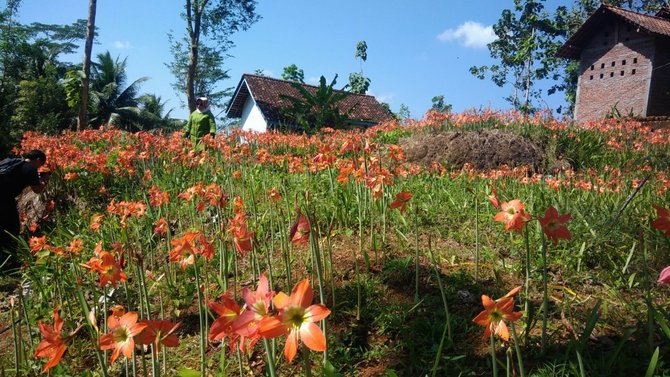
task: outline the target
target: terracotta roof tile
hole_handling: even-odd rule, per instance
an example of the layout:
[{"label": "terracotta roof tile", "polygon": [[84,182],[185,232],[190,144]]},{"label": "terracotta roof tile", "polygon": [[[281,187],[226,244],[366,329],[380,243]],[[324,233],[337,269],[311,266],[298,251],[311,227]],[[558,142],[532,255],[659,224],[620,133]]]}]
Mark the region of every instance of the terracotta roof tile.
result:
[{"label": "terracotta roof tile", "polygon": [[[291,106],[291,102],[280,96],[285,95],[300,98],[298,90],[292,86],[291,82],[263,76],[244,74],[228,107],[228,117],[237,118],[242,116],[242,110],[248,96],[252,96],[265,117],[269,122],[281,120],[282,116],[282,109]],[[350,119],[363,122],[377,123],[391,119],[390,115],[373,96],[358,94],[352,94],[338,103],[338,107],[342,112],[351,111]],[[317,86],[302,84],[303,87],[312,93],[316,92]]]},{"label": "terracotta roof tile", "polygon": [[592,30],[601,26],[605,19],[613,16],[630,23],[642,30],[648,33],[670,37],[670,20],[665,18],[661,12],[656,16],[643,14],[620,8],[613,6],[603,4],[600,8],[589,17],[584,23],[564,44],[556,53],[556,56],[573,59],[579,59],[583,47],[593,34]]}]

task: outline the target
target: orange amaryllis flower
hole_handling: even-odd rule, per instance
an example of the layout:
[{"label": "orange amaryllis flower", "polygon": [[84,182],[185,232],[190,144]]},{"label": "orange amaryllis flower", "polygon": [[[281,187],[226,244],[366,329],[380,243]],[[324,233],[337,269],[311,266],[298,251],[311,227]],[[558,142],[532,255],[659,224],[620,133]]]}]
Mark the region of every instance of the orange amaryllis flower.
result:
[{"label": "orange amaryllis flower", "polygon": [[[219,315],[219,316],[212,324],[208,338],[210,340],[220,340],[227,336],[230,336],[229,345],[231,352],[235,347],[235,343],[239,338],[239,349],[244,352],[246,343],[245,337],[234,331],[234,324],[239,317],[241,310],[238,304],[233,300],[228,297],[228,293],[224,293],[220,299],[223,303],[213,302],[208,302],[208,307],[213,311]],[[250,342],[248,348],[252,348],[259,339],[260,341],[260,336],[255,335],[250,338]]]},{"label": "orange amaryllis flower", "polygon": [[100,349],[103,350],[113,349],[111,357],[111,363],[113,363],[118,357],[120,353],[123,353],[126,358],[130,358],[135,345],[134,337],[141,333],[147,326],[145,323],[137,323],[138,314],[134,312],[128,312],[122,316],[114,326],[108,322],[109,327],[111,331],[100,338]]},{"label": "orange amaryllis flower", "polygon": [[297,244],[307,244],[309,241],[310,227],[310,223],[306,216],[302,215],[300,208],[296,208],[297,217],[295,221],[290,230],[289,237],[292,243]]},{"label": "orange amaryllis flower", "polygon": [[225,293],[220,297],[221,303],[210,301],[208,304],[208,308],[220,316],[212,324],[210,329],[209,340],[219,340],[228,335],[232,334],[233,323],[239,316],[240,312],[240,308],[238,304],[228,296],[228,293]]},{"label": "orange amaryllis flower", "polygon": [[165,218],[163,217],[162,217],[155,222],[154,223],[154,233],[161,236],[165,236],[166,235],[169,228],[168,224]]},{"label": "orange amaryllis flower", "polygon": [[35,352],[35,357],[48,358],[47,362],[42,371],[45,372],[59,363],[67,348],[65,340],[61,337],[61,333],[63,325],[63,319],[58,315],[59,310],[58,307],[53,309],[53,316],[54,322],[52,328],[42,323],[42,321],[38,321],[38,326],[42,335],[42,339]]},{"label": "orange amaryllis flower", "polygon": [[168,347],[175,347],[179,346],[179,339],[174,333],[181,323],[175,324],[167,320],[146,320],[139,323],[141,324],[145,324],[146,328],[137,337],[137,343],[147,345],[153,345],[152,349],[154,353],[157,353],[161,345]]},{"label": "orange amaryllis flower", "polygon": [[266,338],[274,338],[288,333],[284,351],[284,355],[290,363],[295,356],[301,339],[307,347],[315,351],[322,352],[326,350],[326,339],[320,328],[315,323],[327,317],[331,311],[321,304],[310,305],[314,296],[308,279],[304,279],[296,284],[293,288],[290,297],[281,292],[275,296],[273,302],[279,313],[277,317],[266,317],[261,320],[258,331],[259,335]]},{"label": "orange amaryllis flower", "polygon": [[111,283],[113,287],[116,287],[118,282],[122,282],[127,281],[127,275],[123,272],[119,263],[111,253],[107,252],[101,252],[101,261],[98,267],[99,276],[100,280],[100,286],[103,287],[110,283]]},{"label": "orange amaryllis flower", "polygon": [[265,273],[259,279],[257,290],[253,292],[249,289],[245,287],[242,291],[242,296],[245,301],[245,310],[233,324],[233,330],[240,335],[247,337],[254,337],[257,333],[259,321],[269,314],[271,301],[275,293],[269,290],[269,283]]},{"label": "orange amaryllis flower", "polygon": [[277,201],[281,200],[281,195],[279,191],[274,187],[272,187],[268,192],[268,194],[270,198],[273,202],[277,202]]},{"label": "orange amaryllis flower", "polygon": [[514,199],[514,200],[504,203],[501,206],[502,211],[495,215],[494,221],[502,222],[506,222],[505,231],[513,230],[521,232],[526,223],[532,216],[524,211],[525,206],[519,199]]},{"label": "orange amaryllis flower", "polygon": [[47,242],[46,235],[41,237],[36,237],[34,236],[29,239],[29,245],[30,249],[33,253],[37,253],[44,250],[48,250],[49,246]]},{"label": "orange amaryllis flower", "polygon": [[538,219],[546,236],[556,244],[559,239],[571,239],[571,233],[564,224],[571,218],[571,214],[559,215],[557,210],[551,205],[546,211],[544,217]]},{"label": "orange amaryllis flower", "polygon": [[666,208],[661,207],[657,205],[653,205],[657,212],[658,218],[652,223],[652,227],[664,232],[664,236],[670,237],[670,210]]},{"label": "orange amaryllis flower", "polygon": [[489,186],[491,190],[491,195],[488,196],[490,203],[496,208],[500,208],[500,203],[497,197],[497,191],[492,184],[489,184]]},{"label": "orange amaryllis flower", "polygon": [[195,261],[195,255],[198,254],[210,260],[213,258],[213,245],[206,240],[205,236],[197,232],[190,231],[180,238],[175,239],[170,242],[173,248],[170,252],[170,261],[175,262],[179,262],[181,270],[185,270],[188,265],[192,265]]},{"label": "orange amaryllis flower", "polygon": [[67,251],[71,253],[72,254],[78,254],[83,250],[84,244],[83,246],[83,241],[79,239],[73,239],[70,243],[67,248]]},{"label": "orange amaryllis flower", "polygon": [[513,312],[514,306],[513,290],[504,297],[495,301],[486,295],[482,295],[482,302],[485,309],[472,320],[477,324],[486,327],[483,337],[488,338],[492,333],[499,336],[505,341],[509,341],[509,332],[504,320],[511,321],[515,321],[521,318],[523,314],[522,312]]},{"label": "orange amaryllis flower", "polygon": [[392,209],[398,208],[402,214],[406,209],[406,205],[411,198],[412,198],[412,194],[409,192],[404,191],[397,194],[396,193],[395,200],[388,206]]},{"label": "orange amaryllis flower", "polygon": [[[127,275],[122,270],[120,264],[110,252],[101,250],[102,245],[99,245],[100,249],[97,257],[91,257],[88,262],[80,265],[84,267],[99,273],[99,278],[100,286],[103,287],[110,283],[116,288],[118,282],[122,282],[127,281]],[[96,251],[98,248],[96,245]]]},{"label": "orange amaryllis flower", "polygon": [[95,231],[99,231],[103,222],[105,217],[104,214],[94,214],[92,217],[91,222],[89,226],[91,230]]}]

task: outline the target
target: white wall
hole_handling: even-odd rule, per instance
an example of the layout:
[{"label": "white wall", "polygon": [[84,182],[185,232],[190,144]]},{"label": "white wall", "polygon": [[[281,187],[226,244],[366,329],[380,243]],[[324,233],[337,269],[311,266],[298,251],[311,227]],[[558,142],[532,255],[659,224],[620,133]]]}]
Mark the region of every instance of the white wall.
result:
[{"label": "white wall", "polygon": [[246,131],[263,132],[267,132],[267,123],[262,113],[256,104],[254,99],[250,96],[249,96],[243,107],[242,115],[241,119],[242,129]]}]

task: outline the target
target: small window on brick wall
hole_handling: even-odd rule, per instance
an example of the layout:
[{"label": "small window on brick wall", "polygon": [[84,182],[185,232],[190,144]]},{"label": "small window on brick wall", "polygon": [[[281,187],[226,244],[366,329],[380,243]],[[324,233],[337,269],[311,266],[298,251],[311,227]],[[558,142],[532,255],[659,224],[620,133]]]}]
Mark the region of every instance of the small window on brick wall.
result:
[{"label": "small window on brick wall", "polygon": [[634,75],[636,74],[636,69],[632,69],[631,74]]},{"label": "small window on brick wall", "polygon": [[624,71],[622,71],[624,70],[620,71],[620,76],[624,76]]},{"label": "small window on brick wall", "polygon": [[601,73],[600,75],[600,79],[603,79],[604,75],[604,74]]},{"label": "small window on brick wall", "polygon": [[605,63],[601,63],[601,67],[599,68],[604,69],[605,65]]},{"label": "small window on brick wall", "polygon": [[633,64],[637,64],[638,63],[638,59],[636,58],[633,59]]},{"label": "small window on brick wall", "polygon": [[615,61],[612,61],[611,64],[612,67],[616,66],[615,65]]},{"label": "small window on brick wall", "polygon": [[614,76],[614,72],[610,72],[610,77],[613,77]]},{"label": "small window on brick wall", "polygon": [[591,75],[589,76],[589,80],[593,80],[593,77],[595,76]]},{"label": "small window on brick wall", "polygon": [[625,59],[621,61],[623,62],[620,64],[625,65],[626,65],[626,60]]}]

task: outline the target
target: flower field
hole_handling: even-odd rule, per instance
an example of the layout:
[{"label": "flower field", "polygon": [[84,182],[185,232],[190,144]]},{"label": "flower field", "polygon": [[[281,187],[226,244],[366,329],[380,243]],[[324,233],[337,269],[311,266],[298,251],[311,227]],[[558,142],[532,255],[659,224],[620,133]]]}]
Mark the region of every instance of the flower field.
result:
[{"label": "flower field", "polygon": [[[2,278],[0,369],[1,375],[106,376],[452,376],[506,375],[526,376],[667,375],[670,371],[670,268],[670,178],[670,128],[654,128],[635,121],[605,120],[576,127],[540,114],[530,119],[514,113],[484,111],[459,114],[429,113],[421,120],[406,124],[388,123],[361,132],[324,129],[315,135],[235,133],[204,139],[205,147],[194,150],[182,134],[128,133],[109,128],[50,136],[26,132],[20,151],[45,150],[51,177],[42,214],[26,214],[20,270]],[[415,135],[430,135],[446,131],[475,132],[486,129],[521,135],[541,147],[545,157],[540,167],[518,166],[480,172],[469,166],[450,166],[442,160],[423,165],[407,160],[401,142]]]}]

